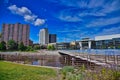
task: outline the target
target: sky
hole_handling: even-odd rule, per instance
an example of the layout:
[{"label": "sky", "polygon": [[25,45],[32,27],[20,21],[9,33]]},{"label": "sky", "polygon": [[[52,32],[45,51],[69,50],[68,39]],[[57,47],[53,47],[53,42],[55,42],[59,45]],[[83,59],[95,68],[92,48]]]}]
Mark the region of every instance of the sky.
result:
[{"label": "sky", "polygon": [[120,34],[120,0],[0,0],[0,30],[1,32],[3,22],[4,23],[11,23],[13,24],[18,22],[24,24],[30,24],[30,39],[34,41],[34,43],[38,43],[39,41],[39,30],[43,28],[47,28],[49,29],[49,33],[53,34],[57,34],[57,42],[64,42],[64,41],[68,42],[76,40],[80,40],[83,38],[88,37],[92,39],[94,39],[95,36],[103,35]]}]

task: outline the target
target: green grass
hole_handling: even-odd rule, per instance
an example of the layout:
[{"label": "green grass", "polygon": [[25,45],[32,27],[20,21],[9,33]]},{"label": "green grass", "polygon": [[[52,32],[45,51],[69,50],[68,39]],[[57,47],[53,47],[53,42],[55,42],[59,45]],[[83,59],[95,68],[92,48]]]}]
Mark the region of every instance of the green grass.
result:
[{"label": "green grass", "polygon": [[15,50],[17,51],[13,50],[14,51],[10,50],[6,50],[4,51],[0,51],[1,52],[39,52],[37,50],[29,51],[23,51]]},{"label": "green grass", "polygon": [[17,64],[9,62],[6,62],[0,61],[0,80],[52,80],[50,79],[54,80],[54,79],[56,76],[56,71],[52,69],[48,68],[38,67],[29,66]]}]

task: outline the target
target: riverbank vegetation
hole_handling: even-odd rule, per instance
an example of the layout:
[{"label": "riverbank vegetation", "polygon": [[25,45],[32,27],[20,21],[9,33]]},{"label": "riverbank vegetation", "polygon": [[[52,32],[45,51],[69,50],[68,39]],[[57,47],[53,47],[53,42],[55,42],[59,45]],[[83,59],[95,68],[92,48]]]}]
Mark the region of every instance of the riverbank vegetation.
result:
[{"label": "riverbank vegetation", "polygon": [[62,76],[62,80],[120,80],[120,71],[111,69],[104,68],[95,70],[89,70],[85,69],[84,64],[82,67],[75,69],[73,68],[75,67],[69,66],[63,67],[63,69],[61,71]]},{"label": "riverbank vegetation", "polygon": [[0,61],[0,80],[120,80],[120,71],[118,70],[111,69],[105,68],[98,69],[94,70],[90,70],[86,69],[84,65],[82,67],[76,68],[75,68],[71,66],[66,66],[59,70],[58,68],[58,70],[47,68],[40,67],[30,66],[23,65],[17,64],[10,62],[8,62]]}]

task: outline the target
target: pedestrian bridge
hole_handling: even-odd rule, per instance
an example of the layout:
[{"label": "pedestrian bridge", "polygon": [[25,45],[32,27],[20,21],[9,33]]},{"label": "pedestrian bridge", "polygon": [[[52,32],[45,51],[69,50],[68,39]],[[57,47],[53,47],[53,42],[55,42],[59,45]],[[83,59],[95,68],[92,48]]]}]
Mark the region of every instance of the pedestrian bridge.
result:
[{"label": "pedestrian bridge", "polygon": [[77,66],[75,65],[79,66],[82,64],[78,65],[78,63],[80,63],[85,64],[87,67],[96,66],[111,67],[117,67],[117,69],[120,65],[120,55],[110,55],[96,54],[87,54],[83,53],[85,54],[81,53],[73,52],[63,50],[61,50],[57,52],[59,52],[59,54],[60,54],[66,57],[64,57],[65,60],[69,60],[70,61],[71,59],[71,64],[75,66]]}]

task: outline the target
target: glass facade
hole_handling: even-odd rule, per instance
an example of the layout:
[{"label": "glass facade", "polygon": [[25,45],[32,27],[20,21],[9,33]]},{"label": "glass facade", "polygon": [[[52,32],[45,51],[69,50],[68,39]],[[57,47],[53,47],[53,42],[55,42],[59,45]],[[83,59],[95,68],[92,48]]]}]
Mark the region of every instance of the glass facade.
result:
[{"label": "glass facade", "polygon": [[120,47],[120,38],[115,38],[108,40],[104,40],[96,41],[96,48],[99,49],[116,49],[114,48],[119,49]]}]

